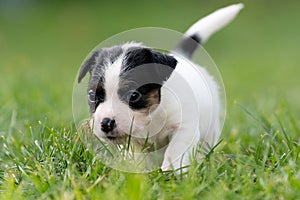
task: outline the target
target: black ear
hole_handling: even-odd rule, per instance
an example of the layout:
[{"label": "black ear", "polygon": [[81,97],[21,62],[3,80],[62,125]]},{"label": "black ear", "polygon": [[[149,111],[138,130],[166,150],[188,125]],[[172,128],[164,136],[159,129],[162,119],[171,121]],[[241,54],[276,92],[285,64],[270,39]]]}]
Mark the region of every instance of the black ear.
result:
[{"label": "black ear", "polygon": [[[140,77],[144,77],[150,79],[150,78],[154,78],[157,83],[158,80],[161,85],[163,81],[167,80],[175,68],[177,64],[177,60],[173,57],[169,55],[155,51],[151,49],[147,48],[137,48],[135,49],[129,50],[126,54],[122,64],[122,70],[121,77],[123,73],[124,74],[126,75],[131,70],[144,65],[143,70],[143,75],[139,74]],[[137,72],[137,70],[133,71]]]},{"label": "black ear", "polygon": [[87,73],[87,72],[91,72],[92,67],[96,64],[96,59],[99,55],[101,51],[102,50],[97,50],[93,52],[83,63],[80,69],[78,77],[78,83],[80,83],[83,78],[84,78]]},{"label": "black ear", "polygon": [[172,68],[174,70],[177,64],[177,60],[173,57],[169,55],[165,54],[155,51],[152,50],[151,53],[152,51],[153,62],[156,63],[168,66]]},{"label": "black ear", "polygon": [[171,56],[166,54],[161,53],[150,49],[148,48],[135,48],[137,49],[130,50],[126,53],[125,58],[123,64],[123,71],[127,71],[132,69],[138,66],[140,66],[144,64],[149,64],[153,63],[165,65],[170,67],[174,70],[177,64],[177,60]]}]

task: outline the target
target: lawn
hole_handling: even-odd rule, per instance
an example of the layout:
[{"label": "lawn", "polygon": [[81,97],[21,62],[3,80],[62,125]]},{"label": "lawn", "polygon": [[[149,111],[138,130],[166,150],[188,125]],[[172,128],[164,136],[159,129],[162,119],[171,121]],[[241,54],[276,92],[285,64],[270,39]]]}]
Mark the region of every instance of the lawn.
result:
[{"label": "lawn", "polygon": [[201,163],[192,163],[188,174],[183,176],[168,172],[155,171],[147,174],[131,174],[107,168],[88,151],[77,135],[72,115],[72,91],[77,71],[86,55],[99,43],[110,36],[132,28],[149,26],[167,28],[182,32],[191,24],[203,16],[216,9],[237,2],[231,1],[194,1],[187,2],[166,0],[162,2],[156,1],[105,2],[55,1],[34,1],[2,0],[0,4],[0,103],[0,199],[200,199],[300,199],[300,91],[299,76],[300,50],[299,1],[293,0],[288,2],[260,0],[243,1],[245,8],[233,23],[212,37],[204,46],[219,68],[225,85],[227,96],[227,116],[220,143]]}]

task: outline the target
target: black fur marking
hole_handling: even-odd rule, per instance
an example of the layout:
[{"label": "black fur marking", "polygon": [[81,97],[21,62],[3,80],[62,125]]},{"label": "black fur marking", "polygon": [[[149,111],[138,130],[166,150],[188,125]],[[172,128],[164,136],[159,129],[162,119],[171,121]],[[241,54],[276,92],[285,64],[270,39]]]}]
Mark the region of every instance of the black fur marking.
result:
[{"label": "black fur marking", "polygon": [[163,53],[157,52],[148,48],[137,48],[127,52],[123,60],[121,68],[120,79],[130,80],[130,81],[135,83],[140,86],[141,83],[153,83],[162,85],[164,81],[166,81],[170,76],[175,68],[177,64],[177,60],[171,56]]},{"label": "black fur marking", "polygon": [[200,43],[201,45],[201,38],[197,35],[196,34],[189,37],[184,37],[179,43],[176,47],[174,51],[177,52],[182,55],[186,56],[187,58],[191,58],[191,57],[197,48]]},{"label": "black fur marking", "polygon": [[123,52],[123,50],[121,46],[112,46],[114,47],[99,49],[93,52],[89,58],[84,62],[80,70],[78,78],[78,83],[82,82],[81,81],[87,73],[89,71],[90,75],[87,92],[88,94],[88,102],[90,109],[90,113],[95,113],[96,109],[100,103],[104,102],[106,93],[104,89],[104,78],[106,61],[107,62],[114,63]]},{"label": "black fur marking", "polygon": [[133,48],[132,50],[130,49],[126,54],[122,64],[122,72],[125,72],[130,70],[136,67],[146,64],[159,64],[168,66],[172,68],[174,70],[177,64],[177,60],[171,56],[166,54],[161,53],[150,49],[148,48]]},{"label": "black fur marking", "polygon": [[96,57],[98,57],[101,51],[102,50],[98,50],[98,51],[93,52],[91,56],[86,60],[85,60],[80,69],[79,75],[78,78],[78,83],[80,83],[82,79],[83,79],[87,72],[91,70],[92,68],[96,63]]},{"label": "black fur marking", "polygon": [[99,104],[104,102],[105,101],[106,93],[103,86],[103,83],[99,81],[99,83],[94,85],[89,85],[88,90],[88,104],[90,109],[90,113],[94,113],[99,105]]},{"label": "black fur marking", "polygon": [[79,75],[78,78],[78,83],[80,83],[87,73],[88,72],[90,72],[91,75],[93,70],[98,70],[104,66],[105,62],[106,61],[110,61],[112,64],[123,52],[123,50],[121,46],[115,46],[108,48],[104,48],[96,50],[85,60],[80,69]]},{"label": "black fur marking", "polygon": [[[144,109],[149,107],[160,102],[160,89],[163,84],[170,76],[174,70],[177,64],[177,60],[171,56],[163,53],[157,52],[148,48],[143,48],[139,47],[130,49],[126,54],[122,63],[120,77],[120,82],[119,87],[118,94],[121,100],[128,104],[131,109],[136,110]],[[136,102],[132,102],[125,98],[129,92],[135,90],[142,94],[142,97]]]},{"label": "black fur marking", "polygon": [[201,44],[201,39],[198,35],[194,34],[196,35],[193,35],[189,38],[191,38],[196,41],[196,42]]},{"label": "black fur marking", "polygon": [[[123,102],[127,103],[132,110],[138,110],[145,109],[152,105],[151,99],[153,99],[153,93],[156,92],[157,94],[156,101],[157,105],[160,101],[160,89],[161,85],[153,84],[147,84],[137,88],[133,83],[132,85],[128,85],[125,87],[123,87],[119,88],[118,93],[118,94],[120,98]],[[141,96],[138,101],[130,101],[133,99],[129,98],[128,97],[128,93],[130,96],[131,92],[132,91],[136,91],[140,93],[142,95]]]}]

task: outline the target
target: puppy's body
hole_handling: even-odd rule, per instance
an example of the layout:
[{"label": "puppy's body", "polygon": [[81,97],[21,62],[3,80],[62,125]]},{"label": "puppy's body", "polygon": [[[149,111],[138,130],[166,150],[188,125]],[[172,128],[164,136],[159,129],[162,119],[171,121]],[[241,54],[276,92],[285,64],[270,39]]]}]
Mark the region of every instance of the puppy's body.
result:
[{"label": "puppy's body", "polygon": [[84,63],[79,73],[79,83],[88,71],[91,73],[88,89],[89,105],[92,118],[91,126],[95,135],[102,140],[114,143],[122,143],[130,133],[132,142],[136,149],[142,149],[146,141],[148,146],[155,145],[155,149],[162,149],[163,159],[161,166],[162,170],[176,169],[189,164],[189,158],[201,143],[203,147],[214,146],[220,135],[220,101],[218,85],[205,69],[193,63],[189,60],[197,46],[197,42],[206,41],[210,35],[224,26],[234,18],[243,5],[238,4],[222,9],[195,23],[186,33],[184,38],[171,54],[163,54],[137,43],[133,42],[109,48],[96,50]]}]

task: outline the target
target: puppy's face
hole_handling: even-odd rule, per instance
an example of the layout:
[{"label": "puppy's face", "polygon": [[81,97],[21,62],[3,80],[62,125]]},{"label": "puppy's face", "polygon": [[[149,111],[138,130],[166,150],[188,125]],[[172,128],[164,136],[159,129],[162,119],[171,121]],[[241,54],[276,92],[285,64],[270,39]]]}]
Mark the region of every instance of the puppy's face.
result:
[{"label": "puppy's face", "polygon": [[80,82],[87,72],[91,73],[88,86],[88,102],[92,118],[91,125],[96,136],[101,139],[116,143],[122,143],[126,137],[130,134],[134,137],[145,137],[144,131],[151,122],[151,115],[159,105],[161,100],[161,88],[164,82],[168,79],[175,68],[177,61],[171,56],[137,45],[132,46],[128,45],[118,46],[97,50],[85,61],[80,70],[78,81]]}]

